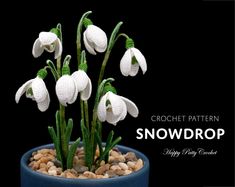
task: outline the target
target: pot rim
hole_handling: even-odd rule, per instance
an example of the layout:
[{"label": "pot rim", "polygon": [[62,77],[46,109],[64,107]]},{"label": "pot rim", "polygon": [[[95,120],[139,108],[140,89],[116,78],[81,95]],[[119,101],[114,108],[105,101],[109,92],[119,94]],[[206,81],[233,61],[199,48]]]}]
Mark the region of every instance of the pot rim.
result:
[{"label": "pot rim", "polygon": [[139,170],[132,173],[128,175],[111,178],[97,179],[83,179],[75,178],[77,179],[61,177],[57,176],[53,176],[41,173],[33,170],[29,167],[28,166],[28,162],[32,152],[36,151],[40,149],[47,148],[53,148],[54,146],[54,144],[44,144],[46,145],[38,146],[29,150],[25,153],[22,156],[20,161],[22,169],[23,169],[28,172],[32,175],[34,175],[38,177],[43,177],[52,180],[59,180],[70,183],[75,183],[79,180],[79,184],[85,183],[89,181],[89,183],[97,183],[98,181],[103,182],[110,182],[118,180],[123,181],[121,180],[126,180],[129,178],[135,178],[141,176],[143,173],[148,172],[149,166],[149,160],[146,155],[145,155],[141,152],[137,150],[126,146],[120,145],[118,145],[114,146],[119,148],[122,153],[130,152],[134,152],[136,154],[137,158],[141,158],[142,159],[144,163],[143,167]]}]

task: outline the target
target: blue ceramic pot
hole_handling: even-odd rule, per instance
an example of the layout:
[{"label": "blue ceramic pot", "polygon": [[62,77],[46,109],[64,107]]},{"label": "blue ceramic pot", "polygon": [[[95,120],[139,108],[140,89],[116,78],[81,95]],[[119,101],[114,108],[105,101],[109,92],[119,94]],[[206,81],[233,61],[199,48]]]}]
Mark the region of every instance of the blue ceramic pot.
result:
[{"label": "blue ceramic pot", "polygon": [[23,155],[21,159],[21,187],[148,187],[149,175],[149,161],[147,157],[143,154],[136,150],[123,146],[117,146],[119,150],[123,153],[130,152],[134,152],[138,158],[140,158],[144,161],[144,165],[142,169],[129,175],[114,178],[102,179],[70,179],[59,177],[51,176],[34,171],[30,168],[28,166],[29,159],[34,151],[44,148],[53,148],[52,143],[47,145],[41,146],[30,150]]}]

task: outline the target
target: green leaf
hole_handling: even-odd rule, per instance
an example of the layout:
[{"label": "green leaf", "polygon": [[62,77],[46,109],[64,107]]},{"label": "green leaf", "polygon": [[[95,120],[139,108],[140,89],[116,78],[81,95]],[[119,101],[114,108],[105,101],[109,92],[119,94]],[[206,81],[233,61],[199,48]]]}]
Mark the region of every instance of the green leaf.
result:
[{"label": "green leaf", "polygon": [[68,121],[68,125],[67,125],[65,134],[66,138],[66,139],[68,143],[68,145],[71,137],[73,126],[73,121],[71,117]]},{"label": "green leaf", "polygon": [[100,137],[98,132],[96,130],[95,132],[95,136],[98,144],[100,155],[100,157],[103,157],[103,152],[102,141]]},{"label": "green leaf", "polygon": [[71,169],[73,166],[73,159],[76,152],[78,146],[80,142],[80,138],[78,138],[70,147],[68,154],[67,161],[67,169]]},{"label": "green leaf", "polygon": [[120,28],[123,23],[124,22],[119,22],[115,27],[111,35],[108,46],[107,50],[110,51],[111,51],[111,50],[114,45],[117,33],[118,33]]},{"label": "green leaf", "polygon": [[114,131],[113,130],[111,131],[110,132],[107,139],[105,148],[109,147],[111,144],[113,139]]},{"label": "green leaf", "polygon": [[85,154],[85,161],[88,168],[91,169],[93,160],[92,152],[92,148],[91,144],[89,140],[90,140],[90,134],[86,127],[84,123],[84,121],[82,118],[81,122],[81,126],[82,136],[83,140],[82,138]]},{"label": "green leaf", "polygon": [[55,132],[54,128],[49,126],[48,129],[50,135],[54,144],[54,146],[56,150],[57,159],[62,163],[62,159],[60,147],[60,144],[56,135]]}]

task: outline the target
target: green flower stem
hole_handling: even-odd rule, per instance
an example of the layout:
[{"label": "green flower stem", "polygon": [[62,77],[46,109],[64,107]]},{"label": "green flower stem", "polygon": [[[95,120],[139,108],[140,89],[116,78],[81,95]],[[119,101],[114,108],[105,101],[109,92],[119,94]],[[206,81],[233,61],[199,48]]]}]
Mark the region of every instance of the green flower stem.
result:
[{"label": "green flower stem", "polygon": [[127,39],[131,38],[126,34],[124,33],[120,33],[116,38],[115,42],[121,37],[123,37]]},{"label": "green flower stem", "polygon": [[76,42],[77,46],[77,59],[78,65],[80,64],[81,56],[81,35],[83,23],[84,19],[90,14],[93,12],[91,11],[87,11],[89,12],[84,13],[79,22],[77,29],[77,38]]},{"label": "green flower stem", "polygon": [[88,107],[88,102],[86,101],[82,102],[84,103],[85,117],[85,123],[87,126],[88,131],[90,129],[89,124],[89,115],[88,110],[89,112]]}]

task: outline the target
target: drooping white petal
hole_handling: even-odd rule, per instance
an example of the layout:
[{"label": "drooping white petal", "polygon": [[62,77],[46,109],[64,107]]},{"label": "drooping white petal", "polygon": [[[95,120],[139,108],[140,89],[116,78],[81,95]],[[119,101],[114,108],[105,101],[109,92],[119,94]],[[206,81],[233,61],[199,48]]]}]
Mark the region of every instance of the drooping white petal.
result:
[{"label": "drooping white petal", "polygon": [[134,104],[136,103],[134,103],[130,100],[124,97],[120,96],[125,103],[127,107],[127,110],[130,115],[134,117],[137,117],[139,113],[139,111],[136,105]]},{"label": "drooping white petal", "polygon": [[34,79],[32,79],[28,81],[23,84],[17,91],[15,95],[15,99],[16,103],[18,103],[20,99],[20,98],[26,91],[26,90],[30,89],[28,88],[32,86],[31,85]]},{"label": "drooping white petal", "polygon": [[62,105],[67,106],[66,102],[71,104],[74,99],[74,95],[76,94],[76,86],[74,80],[71,76],[67,75],[64,75],[57,81],[56,86],[56,93],[59,100]]},{"label": "drooping white petal", "polygon": [[144,75],[147,70],[147,65],[146,60],[142,53],[137,49],[133,47],[134,48],[130,48],[134,54],[135,57],[138,62],[138,63],[140,66],[142,70],[142,71]]},{"label": "drooping white petal", "polygon": [[93,43],[90,43],[87,39],[87,29],[85,32],[84,30],[83,37],[85,47],[90,54],[95,55],[96,55],[96,53],[93,48],[95,47],[91,44]]},{"label": "drooping white petal", "polygon": [[44,47],[42,46],[40,41],[39,38],[37,38],[34,43],[33,45],[32,52],[33,56],[36,58],[40,56],[43,52],[44,51]]},{"label": "drooping white petal", "polygon": [[104,122],[106,119],[106,113],[107,113],[106,109],[106,105],[107,93],[105,95],[101,97],[100,101],[97,108],[97,113],[98,119],[102,122]]},{"label": "drooping white petal", "polygon": [[79,71],[75,71],[71,76],[75,81],[76,85],[78,89],[78,93],[79,92],[85,89],[87,86],[89,78],[86,73],[87,72],[85,72],[82,70],[77,70]]},{"label": "drooping white petal", "polygon": [[57,40],[55,42],[55,51],[54,58],[56,59],[61,56],[62,52],[62,44],[59,38],[57,38]]},{"label": "drooping white petal", "polygon": [[108,92],[107,100],[109,100],[111,105],[112,111],[115,116],[117,115],[121,115],[121,114],[123,110],[123,103],[124,103],[120,97],[115,94],[111,92]]},{"label": "drooping white petal", "polygon": [[46,100],[41,101],[43,102],[39,102],[37,103],[38,109],[42,112],[43,112],[47,110],[49,106],[50,100],[49,94],[48,93],[45,99]]},{"label": "drooping white petal", "polygon": [[120,119],[120,115],[115,115],[111,112],[107,111],[106,120],[107,122],[114,125],[115,127],[117,123]]},{"label": "drooping white petal", "polygon": [[34,99],[35,97],[36,102],[40,102],[44,101],[48,94],[48,92],[46,86],[44,82],[41,78],[37,77],[33,80],[32,85],[32,89]]},{"label": "drooping white petal", "polygon": [[124,76],[128,76],[130,74],[131,68],[132,58],[131,51],[129,48],[125,53],[121,60],[120,64],[120,68],[121,72]]},{"label": "drooping white petal", "polygon": [[57,35],[55,33],[49,32],[40,32],[39,37],[39,39],[42,45],[49,45],[55,42],[57,38]]},{"label": "drooping white petal", "polygon": [[125,102],[123,100],[123,106],[124,104],[123,109],[123,110],[120,116],[120,120],[122,120],[126,117],[127,113],[127,107]]},{"label": "drooping white petal", "polygon": [[86,88],[82,91],[81,92],[80,97],[81,95],[81,99],[85,101],[89,99],[91,95],[92,90],[92,86],[90,78],[88,78],[88,82]]},{"label": "drooping white petal", "polygon": [[79,92],[77,88],[76,84],[74,81],[75,89],[74,94],[70,101],[67,102],[70,104],[71,104],[75,102],[77,98]]},{"label": "drooping white petal", "polygon": [[89,25],[86,30],[86,35],[87,39],[89,42],[95,44],[93,45],[96,51],[100,52],[104,52],[106,50],[107,46],[107,37],[104,31],[98,27],[94,25]]},{"label": "drooping white petal", "polygon": [[138,72],[139,68],[139,64],[137,63],[131,65],[131,70],[129,74],[131,76],[135,76]]}]

